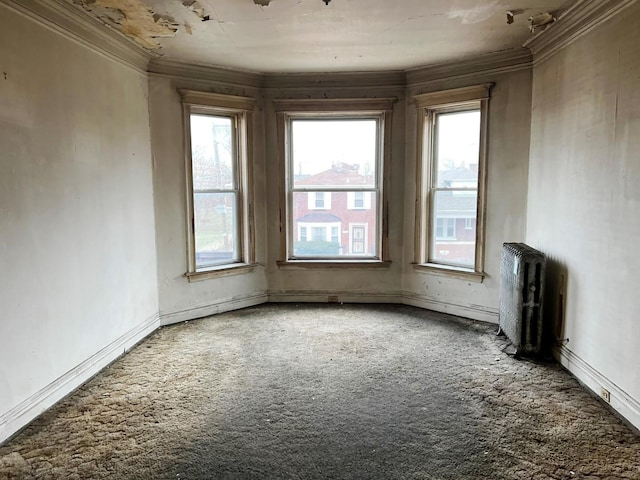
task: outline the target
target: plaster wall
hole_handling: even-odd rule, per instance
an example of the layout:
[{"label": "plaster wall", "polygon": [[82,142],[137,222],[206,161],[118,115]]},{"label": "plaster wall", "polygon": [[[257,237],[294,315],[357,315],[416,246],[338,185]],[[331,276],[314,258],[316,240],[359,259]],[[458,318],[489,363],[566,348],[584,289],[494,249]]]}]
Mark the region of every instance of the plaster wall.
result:
[{"label": "plaster wall", "polygon": [[[425,85],[409,87],[407,98],[406,143],[407,147],[406,162],[402,188],[404,192],[404,254],[402,284],[405,303],[485,321],[497,323],[500,279],[500,267],[502,243],[524,241],[525,234],[531,98],[531,69],[487,75],[474,75],[440,81],[432,81]],[[489,104],[488,125],[487,193],[484,279],[481,283],[440,275],[430,272],[414,270],[411,264],[414,260],[415,201],[416,195],[416,164],[419,156],[416,150],[417,124],[417,108],[411,99],[414,95],[435,91],[490,82],[494,83]]]},{"label": "plaster wall", "polygon": [[77,386],[150,331],[157,322],[156,253],[146,76],[0,4],[0,239],[0,441]]},{"label": "plaster wall", "polygon": [[[267,180],[267,218],[269,297],[271,301],[328,301],[328,296],[337,296],[339,302],[382,302],[401,303],[400,274],[402,270],[402,247],[404,160],[404,133],[405,115],[404,88],[388,87],[359,87],[360,77],[355,73],[344,80],[340,86],[328,87],[307,87],[268,89],[265,94],[265,109]],[[281,258],[280,207],[280,196],[282,188],[282,177],[278,154],[277,123],[273,103],[273,99],[310,99],[367,98],[396,98],[393,108],[390,157],[388,161],[389,181],[385,186],[388,200],[389,222],[388,249],[391,262],[388,268],[342,268],[338,270],[319,266],[307,268],[277,265],[277,261],[287,259]]]},{"label": "plaster wall", "polygon": [[636,425],[640,427],[640,376],[637,354],[640,337],[640,317],[638,313],[638,239],[640,235],[640,163],[637,156],[640,149],[640,28],[640,4],[636,3],[534,67],[530,171],[528,191],[527,242],[548,254],[551,259],[547,309],[556,323],[556,332],[564,345],[557,351],[562,363],[597,393],[603,385],[611,391],[611,404]]},{"label": "plaster wall", "polygon": [[[150,95],[149,102],[154,173],[154,181],[158,274],[158,288],[161,323],[166,324],[200,317],[220,312],[265,302],[267,285],[264,269],[267,248],[265,240],[264,202],[265,188],[264,141],[261,98],[256,89],[168,76],[150,74],[149,82]],[[185,275],[188,269],[187,260],[187,203],[182,104],[178,89],[190,89],[256,98],[257,104],[253,116],[253,168],[254,182],[253,187],[256,236],[256,267],[252,272],[236,274],[232,273],[190,283]]]}]

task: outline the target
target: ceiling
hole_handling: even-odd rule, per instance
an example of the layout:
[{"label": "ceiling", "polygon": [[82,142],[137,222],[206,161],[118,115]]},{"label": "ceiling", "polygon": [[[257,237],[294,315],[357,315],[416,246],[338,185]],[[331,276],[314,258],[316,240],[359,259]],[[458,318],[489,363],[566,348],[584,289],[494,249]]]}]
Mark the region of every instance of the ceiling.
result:
[{"label": "ceiling", "polygon": [[[270,5],[261,7],[252,0],[68,0],[123,33],[154,54],[168,59],[197,64],[210,65],[267,73],[403,70],[445,62],[472,58],[480,54],[518,48],[531,36],[528,18],[546,12],[557,15],[576,0],[333,0],[327,5],[320,0],[257,0]],[[512,23],[507,22],[507,11],[513,12]]]}]

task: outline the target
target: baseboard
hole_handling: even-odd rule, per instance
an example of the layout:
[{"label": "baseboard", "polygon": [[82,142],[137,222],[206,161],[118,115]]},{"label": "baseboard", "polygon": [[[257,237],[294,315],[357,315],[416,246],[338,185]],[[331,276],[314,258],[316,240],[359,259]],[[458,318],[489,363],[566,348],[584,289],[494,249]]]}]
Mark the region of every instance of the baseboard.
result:
[{"label": "baseboard", "polygon": [[95,375],[154,331],[160,326],[158,314],[156,313],[131,330],[120,337],[48,385],[7,412],[0,416],[0,444],[9,439],[33,420],[56,403],[82,385]]},{"label": "baseboard", "polygon": [[463,305],[440,301],[423,295],[405,291],[402,296],[404,304],[435,311],[442,313],[446,313],[475,320],[498,324],[498,310],[479,305]]},{"label": "baseboard", "polygon": [[637,429],[640,429],[640,402],[629,395],[609,380],[585,361],[565,346],[561,346],[554,349],[553,353],[558,362],[580,381],[584,385],[595,394],[600,396],[601,388],[607,389],[610,393],[610,406],[632,425]]},{"label": "baseboard", "polygon": [[349,292],[329,290],[289,290],[285,291],[268,291],[268,302],[296,303],[294,302],[309,303],[315,302],[323,303],[402,303],[402,297],[401,292]]},{"label": "baseboard", "polygon": [[160,324],[163,326],[204,317],[224,312],[262,304],[268,301],[268,297],[266,291],[242,296],[238,296],[227,299],[219,300],[215,302],[199,305],[186,309],[169,312],[160,312]]}]

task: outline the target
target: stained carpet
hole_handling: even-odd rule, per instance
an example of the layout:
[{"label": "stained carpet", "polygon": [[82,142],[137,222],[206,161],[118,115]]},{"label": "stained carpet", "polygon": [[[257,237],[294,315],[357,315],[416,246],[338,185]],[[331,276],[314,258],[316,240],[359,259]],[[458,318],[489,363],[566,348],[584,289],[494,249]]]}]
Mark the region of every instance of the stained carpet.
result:
[{"label": "stained carpet", "polygon": [[640,479],[640,437],[555,363],[513,359],[503,352],[504,341],[495,336],[495,326],[403,306],[323,305],[268,304],[160,329],[137,347],[49,411],[0,448],[0,479],[435,479]]}]

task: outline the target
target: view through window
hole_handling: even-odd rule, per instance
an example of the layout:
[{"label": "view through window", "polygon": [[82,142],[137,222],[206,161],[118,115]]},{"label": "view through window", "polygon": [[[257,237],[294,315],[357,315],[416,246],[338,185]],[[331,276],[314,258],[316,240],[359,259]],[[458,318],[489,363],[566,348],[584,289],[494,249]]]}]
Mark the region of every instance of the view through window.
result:
[{"label": "view through window", "polygon": [[479,109],[468,109],[463,111],[439,112],[433,116],[433,144],[431,174],[431,217],[429,262],[473,268],[475,264],[476,248],[476,230],[481,113]]},{"label": "view through window", "polygon": [[378,201],[380,193],[380,118],[372,118],[322,118],[291,118],[289,124],[289,161],[288,165],[290,213],[290,258],[327,258],[354,257],[379,258],[379,228]]},{"label": "view through window", "polygon": [[196,269],[236,262],[240,262],[239,229],[238,215],[239,201],[235,121],[233,116],[201,114],[190,114],[191,148],[195,254]]}]

